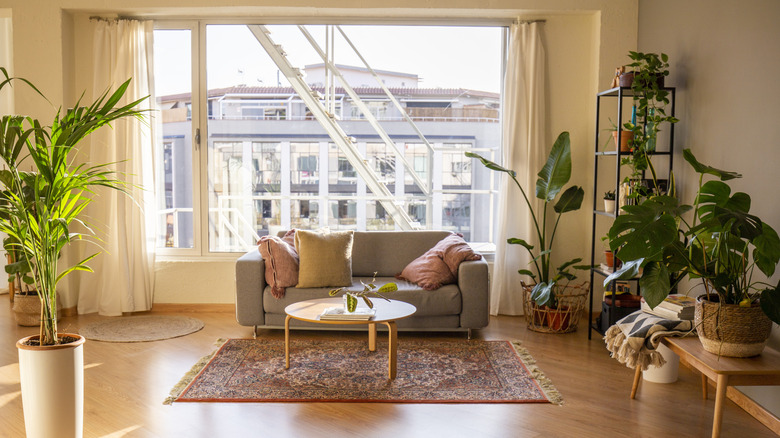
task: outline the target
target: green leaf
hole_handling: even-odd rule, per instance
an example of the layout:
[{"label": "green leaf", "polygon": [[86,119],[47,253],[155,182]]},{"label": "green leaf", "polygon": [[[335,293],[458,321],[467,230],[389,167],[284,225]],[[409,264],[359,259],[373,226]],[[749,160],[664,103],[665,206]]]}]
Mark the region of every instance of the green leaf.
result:
[{"label": "green leaf", "polygon": [[398,290],[397,284],[392,282],[383,285],[376,291],[379,293],[386,293],[393,292]]},{"label": "green leaf", "polygon": [[683,152],[683,157],[693,168],[697,173],[704,174],[709,174],[717,177],[723,181],[743,177],[739,173],[721,170],[703,164],[698,161],[692,153],[691,150],[686,148]]},{"label": "green leaf", "polygon": [[525,240],[517,238],[511,238],[507,239],[507,244],[518,244],[524,247],[530,251],[533,250],[534,246],[525,241]]},{"label": "green leaf", "polygon": [[553,289],[554,283],[547,284],[543,283],[537,283],[532,290],[531,297],[537,305],[542,306],[553,306],[552,302],[554,301]]},{"label": "green leaf", "polygon": [[517,272],[521,275],[526,275],[530,277],[535,280],[535,274],[531,271],[527,269],[521,269]]},{"label": "green leaf", "polygon": [[665,197],[655,197],[645,201],[640,205],[626,206],[622,209],[626,212],[616,218],[608,233],[610,247],[621,260],[651,259],[660,257],[665,247],[677,239],[677,223],[674,215],[669,211],[676,211],[676,199]]},{"label": "green leaf", "polygon": [[571,211],[577,210],[580,208],[584,198],[584,190],[580,187],[576,186],[572,186],[563,193],[554,207],[554,211],[560,214]]},{"label": "green leaf", "polygon": [[363,295],[362,298],[366,304],[369,308],[373,309],[373,303],[367,296]]},{"label": "green leaf", "polygon": [[510,169],[505,168],[483,157],[478,154],[470,152],[465,152],[465,156],[472,158],[479,159],[483,165],[487,168],[492,170],[499,171],[507,173],[513,177],[516,176],[516,172]]},{"label": "green leaf", "polygon": [[639,259],[635,260],[623,262],[623,265],[610,275],[606,277],[603,283],[605,288],[609,286],[609,283],[615,280],[625,280],[638,277],[639,268],[644,261],[643,259]]},{"label": "green leaf", "polygon": [[354,312],[357,306],[358,301],[356,297],[354,295],[350,294],[346,294],[347,300],[347,310],[350,312]]},{"label": "green leaf", "polygon": [[766,223],[762,223],[762,233],[753,240],[754,248],[753,257],[757,266],[767,277],[771,277],[774,273],[777,265],[780,260],[780,239],[776,231]]},{"label": "green leaf", "polygon": [[569,133],[565,131],[558,136],[548,157],[546,164],[538,174],[538,178],[536,184],[536,197],[541,200],[552,201],[569,180],[571,175],[571,163],[570,142]]},{"label": "green leaf", "polygon": [[341,292],[344,288],[337,288],[339,289],[334,289],[329,291],[329,296],[334,296]]},{"label": "green leaf", "polygon": [[763,311],[775,324],[780,324],[780,283],[773,289],[767,289],[762,292],[760,298],[760,304]]},{"label": "green leaf", "polygon": [[582,261],[582,258],[576,258],[564,263],[564,264],[558,267],[557,271],[563,271],[570,266],[580,262]]},{"label": "green leaf", "polygon": [[643,274],[639,282],[643,297],[650,307],[654,308],[664,300],[668,295],[671,289],[670,278],[670,273],[665,264],[657,262],[651,261],[644,266]]}]

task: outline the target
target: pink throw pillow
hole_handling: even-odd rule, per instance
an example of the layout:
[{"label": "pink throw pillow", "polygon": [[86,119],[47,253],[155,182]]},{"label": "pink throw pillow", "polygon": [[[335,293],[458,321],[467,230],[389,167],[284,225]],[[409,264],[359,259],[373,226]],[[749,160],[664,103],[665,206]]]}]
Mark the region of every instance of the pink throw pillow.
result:
[{"label": "pink throw pillow", "polygon": [[290,230],[281,238],[274,236],[262,236],[258,242],[258,249],[265,262],[265,279],[267,284],[271,285],[271,292],[274,297],[278,299],[284,296],[286,287],[294,286],[298,283],[299,261],[298,255],[295,249],[294,240],[295,230]]},{"label": "pink throw pillow", "polygon": [[451,284],[457,282],[457,273],[459,265],[462,261],[481,259],[481,255],[474,252],[462,238],[462,235],[452,234],[439,242],[432,248],[406,266],[396,277],[416,284],[426,290],[434,290],[446,284]]}]

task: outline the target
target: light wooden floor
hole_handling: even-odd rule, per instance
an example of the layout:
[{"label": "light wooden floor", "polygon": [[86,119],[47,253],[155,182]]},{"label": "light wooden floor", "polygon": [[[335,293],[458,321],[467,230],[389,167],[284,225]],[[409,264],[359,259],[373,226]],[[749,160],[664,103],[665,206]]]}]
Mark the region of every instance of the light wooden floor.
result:
[{"label": "light wooden floor", "polygon": [[[157,342],[122,344],[87,341],[85,348],[85,437],[237,437],[260,436],[293,437],[557,437],[709,437],[715,400],[701,400],[700,376],[681,366],[679,382],[672,384],[656,384],[644,382],[636,399],[629,400],[633,372],[610,358],[597,334],[590,342],[583,328],[573,334],[547,335],[527,331],[522,317],[492,317],[489,328],[476,332],[476,338],[490,340],[519,339],[536,359],[540,368],[553,382],[564,397],[564,405],[538,404],[456,404],[248,403],[180,403],[168,406],[162,404],[170,389],[199,358],[212,351],[214,341],[221,337],[251,337],[251,328],[238,326],[232,313],[185,313],[203,320],[207,324],[202,331],[185,337]],[[9,308],[8,295],[0,297],[0,437],[24,437],[24,429],[15,341],[34,332],[38,329],[16,326]],[[729,400],[725,410],[722,437],[767,437],[775,435]],[[77,330],[79,326],[101,318],[95,315],[62,318],[60,331]],[[357,333],[328,333],[297,331],[293,336],[325,339],[334,336],[365,336]],[[399,341],[415,336],[466,337],[462,334],[429,335],[400,332]],[[282,331],[261,331],[263,337],[283,337]]]}]

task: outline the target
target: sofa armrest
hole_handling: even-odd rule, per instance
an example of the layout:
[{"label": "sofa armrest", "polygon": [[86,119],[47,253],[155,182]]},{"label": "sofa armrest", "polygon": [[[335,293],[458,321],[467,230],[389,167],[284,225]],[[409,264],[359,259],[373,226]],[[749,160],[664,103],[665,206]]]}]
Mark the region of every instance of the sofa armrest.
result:
[{"label": "sofa armrest", "polygon": [[475,261],[467,261],[460,263],[458,271],[458,284],[462,299],[462,307],[460,324],[462,328],[482,328],[487,326],[489,321],[489,286],[488,263],[483,259]]},{"label": "sofa armrest", "polygon": [[264,262],[258,250],[252,250],[240,257],[236,262],[236,318],[239,324],[246,326],[251,326],[264,325],[263,292],[266,286],[264,271]]}]

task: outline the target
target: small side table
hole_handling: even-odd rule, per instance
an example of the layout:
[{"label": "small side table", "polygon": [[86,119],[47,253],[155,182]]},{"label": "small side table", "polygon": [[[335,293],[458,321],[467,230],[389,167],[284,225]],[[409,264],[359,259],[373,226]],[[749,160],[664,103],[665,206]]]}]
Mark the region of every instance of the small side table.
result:
[{"label": "small side table", "polygon": [[413,315],[417,310],[415,306],[401,301],[376,299],[372,300],[376,314],[371,320],[320,320],[319,317],[325,309],[332,307],[343,306],[343,299],[339,297],[308,300],[295,303],[290,305],[285,308],[286,317],[285,322],[285,369],[289,369],[290,363],[290,319],[296,319],[313,323],[326,324],[355,325],[360,324],[368,325],[368,335],[369,351],[376,351],[377,323],[384,323],[388,328],[388,363],[389,379],[395,379],[397,372],[397,332],[396,321]]},{"label": "small side table", "polygon": [[[716,382],[716,389],[712,436],[716,438],[720,436],[724,406],[728,386],[745,386],[780,385],[780,352],[768,347],[764,349],[763,353],[759,356],[748,358],[734,358],[715,355],[704,350],[697,337],[664,337],[661,342],[679,356],[682,362],[702,373],[703,399],[707,399],[707,390],[708,378]],[[635,397],[641,376],[641,368],[637,367],[632,388],[631,399]]]}]

